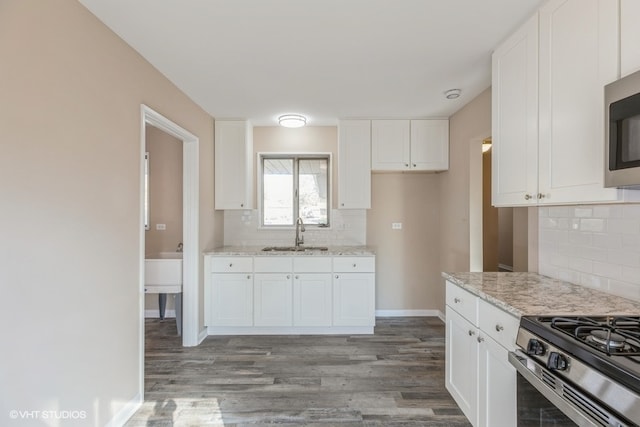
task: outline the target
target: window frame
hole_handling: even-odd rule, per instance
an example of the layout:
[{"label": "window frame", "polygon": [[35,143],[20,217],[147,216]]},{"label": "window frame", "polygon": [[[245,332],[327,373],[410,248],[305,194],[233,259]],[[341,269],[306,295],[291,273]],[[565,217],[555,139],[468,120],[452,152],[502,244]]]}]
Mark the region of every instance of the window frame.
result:
[{"label": "window frame", "polygon": [[[260,152],[256,154],[257,160],[257,177],[258,183],[257,187],[258,191],[257,195],[259,220],[258,227],[262,229],[274,230],[281,229],[295,229],[295,219],[298,218],[299,206],[299,175],[298,177],[299,169],[298,161],[301,159],[306,160],[321,159],[327,161],[327,220],[326,224],[305,224],[305,228],[324,229],[332,229],[331,212],[333,201],[333,161],[331,152]],[[294,202],[294,222],[290,225],[264,225],[264,211],[263,207],[264,199],[264,159],[293,159],[294,163],[294,179],[292,191]]]}]

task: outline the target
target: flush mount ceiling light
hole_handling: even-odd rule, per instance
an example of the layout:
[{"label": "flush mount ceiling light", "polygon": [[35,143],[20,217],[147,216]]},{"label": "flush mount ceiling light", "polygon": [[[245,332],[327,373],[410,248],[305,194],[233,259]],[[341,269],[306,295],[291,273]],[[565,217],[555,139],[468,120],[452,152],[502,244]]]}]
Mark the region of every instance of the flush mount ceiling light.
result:
[{"label": "flush mount ceiling light", "polygon": [[304,116],[296,114],[288,114],[279,116],[278,121],[281,126],[291,128],[296,128],[301,127],[306,125],[307,120]]},{"label": "flush mount ceiling light", "polygon": [[447,90],[444,94],[447,99],[455,99],[459,98],[461,94],[461,90],[459,89],[449,89],[451,90]]}]

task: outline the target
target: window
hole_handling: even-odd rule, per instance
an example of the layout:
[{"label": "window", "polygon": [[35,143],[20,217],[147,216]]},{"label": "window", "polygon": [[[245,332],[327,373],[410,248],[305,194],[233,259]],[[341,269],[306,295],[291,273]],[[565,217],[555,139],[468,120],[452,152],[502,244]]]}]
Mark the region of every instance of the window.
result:
[{"label": "window", "polygon": [[311,156],[295,155],[264,155],[260,156],[262,175],[262,225],[267,227],[272,226],[293,226],[299,216],[306,225],[329,226],[329,195],[330,159],[329,155],[315,155]]}]

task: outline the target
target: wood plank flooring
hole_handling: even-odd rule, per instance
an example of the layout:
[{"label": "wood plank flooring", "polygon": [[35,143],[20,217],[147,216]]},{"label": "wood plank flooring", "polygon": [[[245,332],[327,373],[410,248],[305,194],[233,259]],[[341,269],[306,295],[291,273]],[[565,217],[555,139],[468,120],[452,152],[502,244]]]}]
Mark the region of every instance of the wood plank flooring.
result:
[{"label": "wood plank flooring", "polygon": [[437,318],[377,318],[374,336],[246,336],[208,337],[199,347],[183,348],[175,332],[175,321],[146,320],[145,403],[127,423],[128,427],[147,426],[245,426],[270,425],[295,426],[309,425],[318,426],[471,426],[444,388],[444,324]]}]

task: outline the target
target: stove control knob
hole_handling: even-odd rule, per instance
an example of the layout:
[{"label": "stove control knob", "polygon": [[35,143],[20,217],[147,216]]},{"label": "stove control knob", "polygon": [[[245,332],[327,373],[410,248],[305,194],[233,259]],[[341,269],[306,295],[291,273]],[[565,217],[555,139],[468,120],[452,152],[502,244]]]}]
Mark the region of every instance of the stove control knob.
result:
[{"label": "stove control knob", "polygon": [[568,369],[568,361],[566,357],[559,353],[555,352],[551,352],[547,361],[547,367],[551,370],[557,370],[562,371]]},{"label": "stove control knob", "polygon": [[530,339],[527,346],[527,354],[531,356],[535,356],[533,355],[539,356],[544,355],[546,351],[546,349],[543,343],[535,339]]}]

